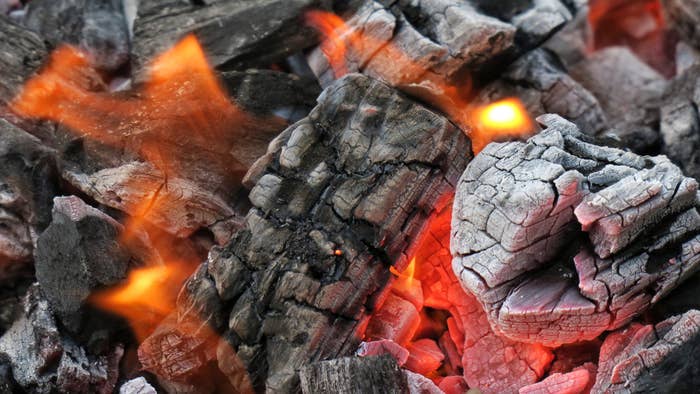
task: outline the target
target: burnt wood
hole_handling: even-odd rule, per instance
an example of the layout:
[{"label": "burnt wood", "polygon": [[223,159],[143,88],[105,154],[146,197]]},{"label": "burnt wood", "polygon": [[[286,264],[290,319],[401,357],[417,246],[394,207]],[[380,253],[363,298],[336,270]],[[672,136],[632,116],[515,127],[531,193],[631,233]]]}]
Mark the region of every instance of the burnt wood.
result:
[{"label": "burnt wood", "polygon": [[380,356],[376,357],[347,357],[313,363],[301,369],[299,374],[301,383],[301,392],[307,394],[340,393],[338,394],[371,393],[401,394],[409,392],[406,377],[393,358],[389,356]]}]

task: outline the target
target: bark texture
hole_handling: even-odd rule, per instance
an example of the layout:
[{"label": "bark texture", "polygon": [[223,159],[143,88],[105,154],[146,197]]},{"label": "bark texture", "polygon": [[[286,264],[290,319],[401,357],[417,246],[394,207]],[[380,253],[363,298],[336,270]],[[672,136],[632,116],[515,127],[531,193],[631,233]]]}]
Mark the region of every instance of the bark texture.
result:
[{"label": "bark texture", "polygon": [[356,358],[350,357],[318,362],[305,367],[300,371],[301,387],[302,393],[309,394],[338,393],[342,394],[363,393],[382,393],[401,394],[409,392],[406,377],[393,358],[386,356],[372,357]]},{"label": "bark texture", "polygon": [[453,269],[464,287],[475,295],[487,312],[488,319],[495,332],[516,340],[553,346],[598,337],[602,332],[623,326],[660,299],[697,270],[700,259],[700,215],[697,209],[697,181],[687,177],[665,157],[649,157],[593,144],[572,124],[557,116],[548,115],[539,118],[546,130],[525,142],[491,144],[468,166],[458,186],[453,215],[452,238]]},{"label": "bark texture", "polygon": [[[284,131],[271,145],[269,152],[249,173],[248,181],[255,185],[250,194],[253,207],[246,218],[245,224],[226,247],[214,250],[195,276],[188,281],[179,301],[179,320],[203,320],[216,328],[225,328],[225,334],[256,386],[272,391],[290,391],[298,387],[297,370],[311,362],[352,354],[358,347],[368,316],[377,306],[389,276],[388,265],[406,265],[413,237],[419,234],[440,197],[454,187],[458,175],[469,159],[469,144],[465,136],[446,119],[411,101],[384,84],[354,73],[325,89],[311,115]],[[187,379],[163,368],[158,349],[168,332],[149,337],[140,348],[140,359],[153,372],[169,379]]]}]

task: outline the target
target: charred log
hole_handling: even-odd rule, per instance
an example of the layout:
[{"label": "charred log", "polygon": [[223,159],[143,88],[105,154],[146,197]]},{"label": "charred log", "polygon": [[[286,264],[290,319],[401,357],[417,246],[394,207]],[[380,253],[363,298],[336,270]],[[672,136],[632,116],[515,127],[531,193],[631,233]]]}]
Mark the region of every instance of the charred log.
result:
[{"label": "charred log", "polygon": [[328,8],[328,0],[283,0],[269,1],[247,0],[234,2],[223,0],[200,2],[195,1],[177,2],[159,0],[138,2],[137,16],[134,22],[132,50],[133,61],[137,67],[143,66],[145,62],[172,45],[188,33],[194,33],[205,48],[214,66],[221,69],[242,69],[259,66],[264,67],[281,60],[287,56],[313,45],[315,41],[315,32],[303,23],[303,12],[313,8]]},{"label": "charred log", "polygon": [[540,117],[547,130],[523,143],[491,144],[468,166],[459,184],[454,208],[452,242],[454,271],[464,287],[475,295],[487,312],[492,328],[498,333],[519,341],[556,345],[594,338],[605,331],[621,327],[660,299],[697,270],[700,259],[700,215],[697,209],[697,181],[687,177],[665,157],[645,157],[591,143],[570,123],[556,116]]},{"label": "charred log", "polygon": [[368,357],[360,358],[348,357],[314,363],[301,369],[300,373],[301,389],[302,393],[348,393],[390,393],[401,394],[409,392],[406,377],[401,369],[397,365],[393,358],[386,356],[380,357]]},{"label": "charred log", "polygon": [[692,310],[684,314],[670,318],[655,325],[634,324],[627,328],[611,334],[605,340],[601,349],[598,377],[592,392],[615,392],[638,393],[651,392],[666,393],[693,392],[700,384],[700,362],[698,358],[700,347],[700,312]]},{"label": "charred log", "polygon": [[[297,370],[310,362],[352,354],[357,349],[368,314],[378,307],[379,297],[389,277],[388,264],[405,265],[412,237],[418,234],[439,198],[452,187],[457,175],[468,159],[469,146],[466,137],[447,120],[408,100],[384,84],[359,75],[351,75],[332,85],[319,97],[319,104],[308,117],[287,130],[271,144],[271,150],[249,174],[248,179],[256,185],[249,196],[254,206],[247,216],[245,226],[223,250],[211,256],[203,275],[191,278],[187,289],[215,288],[219,306],[209,305],[210,297],[187,297],[179,305],[179,318],[205,319],[213,323],[228,318],[228,333],[236,347],[236,353],[258,387],[264,384],[268,390],[292,391],[298,384]],[[140,347],[140,359],[162,374],[155,338],[150,338]],[[244,288],[232,288],[236,280],[246,283]]]}]

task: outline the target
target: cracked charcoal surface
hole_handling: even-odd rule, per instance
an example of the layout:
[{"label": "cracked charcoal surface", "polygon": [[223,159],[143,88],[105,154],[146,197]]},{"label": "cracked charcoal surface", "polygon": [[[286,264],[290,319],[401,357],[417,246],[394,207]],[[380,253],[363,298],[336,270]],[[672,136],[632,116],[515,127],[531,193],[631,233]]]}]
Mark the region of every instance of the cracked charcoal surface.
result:
[{"label": "cracked charcoal surface", "polygon": [[696,48],[700,49],[700,0],[661,0],[661,4],[663,5],[666,17],[669,21],[669,25],[681,35],[683,39]]},{"label": "cracked charcoal surface", "polygon": [[546,130],[525,142],[493,143],[468,165],[459,183],[453,212],[452,237],[453,270],[465,288],[476,296],[487,312],[490,324],[496,332],[518,341],[539,343],[552,346],[594,338],[603,332],[621,327],[660,299],[697,270],[700,259],[700,215],[697,209],[697,181],[687,177],[665,157],[642,156],[588,142],[573,124],[555,115],[547,115],[539,118]]},{"label": "cracked charcoal surface", "polygon": [[409,392],[406,377],[393,358],[389,356],[381,356],[377,357],[347,357],[317,362],[305,367],[300,371],[301,383],[301,392],[306,394],[327,393],[344,393],[344,394],[377,392],[381,387],[381,392],[389,394],[400,394]]},{"label": "cracked charcoal surface", "polygon": [[66,336],[60,331],[59,326],[53,316],[48,302],[42,295],[38,286],[33,286],[29,290],[25,299],[22,313],[12,326],[0,339],[0,356],[8,360],[12,370],[12,376],[19,387],[13,387],[13,393],[20,389],[24,392],[41,393],[65,392],[78,393],[111,393],[117,381],[117,369],[124,350],[119,346],[112,347],[108,352],[99,355],[90,353],[71,338]]},{"label": "cracked charcoal surface", "polygon": [[700,349],[700,312],[692,310],[681,315],[675,316],[654,325],[634,324],[625,329],[613,333],[606,338],[601,349],[598,377],[591,392],[598,393],[606,392],[643,393],[651,392],[664,393],[694,392],[700,384],[700,361],[698,357]]},{"label": "cracked charcoal surface", "polygon": [[222,69],[242,69],[258,66],[266,67],[292,54],[315,44],[315,32],[303,24],[303,14],[306,10],[314,8],[328,9],[328,0],[247,0],[231,1],[227,0],[193,1],[150,0],[138,2],[137,14],[133,27],[132,51],[133,61],[138,68],[154,56],[170,46],[189,33],[194,33],[202,44],[213,66]]},{"label": "cracked charcoal surface", "polygon": [[[289,391],[298,386],[297,369],[313,361],[353,354],[359,344],[363,324],[390,275],[387,265],[406,261],[410,241],[421,229],[438,199],[453,187],[468,159],[469,145],[465,136],[447,120],[405,98],[390,87],[364,76],[352,74],[334,83],[320,96],[318,105],[309,116],[286,130],[271,144],[269,152],[246,177],[254,187],[250,195],[253,206],[243,227],[225,248],[211,252],[209,260],[188,283],[179,303],[179,319],[204,320],[216,328],[225,326],[237,353],[255,385],[273,391]],[[140,349],[140,360],[150,371],[169,379],[186,379],[185,375],[171,374],[172,364],[178,367],[179,361],[159,359],[167,330],[146,340]],[[184,353],[188,353],[188,339],[183,338]]]},{"label": "cracked charcoal surface", "polygon": [[22,20],[23,25],[37,32],[54,47],[64,43],[79,46],[88,53],[92,65],[102,70],[115,71],[128,62],[129,58],[129,38],[121,0],[38,0],[30,2],[27,6],[26,14]]},{"label": "cracked charcoal surface", "polygon": [[668,85],[661,110],[661,124],[660,129],[663,142],[662,151],[666,155],[684,170],[690,176],[700,179],[700,114],[698,110],[700,103],[700,64],[690,68],[676,78]]},{"label": "cracked charcoal surface", "polygon": [[[445,99],[443,82],[469,85],[464,79],[466,72],[470,74],[496,74],[494,67],[508,62],[542,42],[561,26],[572,18],[572,10],[559,0],[540,0],[525,2],[500,2],[496,5],[486,1],[449,1],[445,0],[393,1],[366,0],[358,3],[354,12],[345,16],[346,24],[357,33],[346,35],[345,71],[362,73],[385,81],[394,86],[404,87],[415,93],[422,91],[431,97],[431,101]],[[337,49],[335,45],[323,43],[309,55],[309,63],[323,86],[340,76],[342,70],[334,70],[328,62],[326,54]],[[364,38],[352,40],[359,35]]]},{"label": "cracked charcoal surface", "polygon": [[0,278],[4,279],[13,277],[13,271],[25,269],[32,256],[33,246],[40,232],[48,225],[53,196],[58,192],[55,182],[56,171],[54,156],[55,152],[43,146],[39,140],[0,118],[0,261],[2,268]]}]

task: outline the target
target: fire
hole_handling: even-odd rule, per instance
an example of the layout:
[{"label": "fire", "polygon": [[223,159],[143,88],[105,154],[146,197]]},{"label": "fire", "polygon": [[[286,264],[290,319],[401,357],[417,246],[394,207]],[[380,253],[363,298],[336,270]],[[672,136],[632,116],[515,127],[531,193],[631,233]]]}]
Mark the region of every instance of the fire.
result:
[{"label": "fire", "polygon": [[340,17],[332,13],[316,10],[312,10],[307,12],[305,16],[306,24],[314,28],[322,34],[325,38],[322,44],[323,50],[336,77],[343,76],[349,72],[346,65],[347,47],[345,41],[349,41],[350,45],[358,45],[361,41],[364,38],[348,27]]},{"label": "fire", "polygon": [[472,141],[474,152],[477,153],[483,149],[489,142],[507,137],[518,137],[530,135],[535,129],[534,123],[521,101],[515,98],[511,98],[496,102],[476,110],[473,121],[478,132],[472,134]]},{"label": "fire", "polygon": [[412,286],[414,281],[416,264],[416,259],[414,256],[410,261],[407,267],[400,273],[394,266],[390,267],[390,271],[400,279],[404,281],[406,286]]}]

